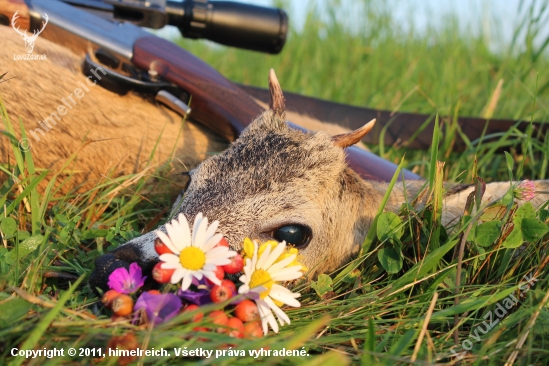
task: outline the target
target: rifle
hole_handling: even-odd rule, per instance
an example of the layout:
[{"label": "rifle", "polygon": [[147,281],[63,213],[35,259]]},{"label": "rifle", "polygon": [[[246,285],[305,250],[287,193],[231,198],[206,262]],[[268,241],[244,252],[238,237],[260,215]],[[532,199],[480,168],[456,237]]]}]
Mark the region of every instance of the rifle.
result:
[{"label": "rifle", "polygon": [[[192,111],[189,116],[193,120],[202,124],[232,142],[264,110],[247,93],[201,60],[173,43],[155,36],[128,22],[121,23],[103,18],[105,14],[135,21],[139,24],[159,27],[181,20],[180,31],[192,37],[205,37],[225,44],[274,53],[279,52],[284,43],[287,26],[286,16],[284,11],[228,2],[185,1],[182,7],[176,8],[177,2],[167,1],[165,6],[145,6],[139,1],[109,0],[104,3],[92,0],[71,0],[67,2],[51,0],[27,0],[28,7],[20,0],[8,0],[10,7],[4,7],[1,13],[4,18],[10,19],[14,12],[18,10],[20,24],[24,27],[27,19],[30,31],[43,28],[43,18],[47,13],[49,21],[41,36],[66,47],[86,58],[85,65],[88,72],[97,71],[97,65],[108,74],[104,83],[138,91],[152,91],[157,98],[183,114],[188,113],[187,101],[192,96]],[[347,164],[364,179],[389,181],[396,170],[396,165],[374,154],[355,147],[348,147],[347,151]],[[233,25],[233,21],[244,14],[246,27]],[[403,174],[405,179],[422,179],[417,175],[404,169]],[[207,15],[208,9],[218,9],[217,18],[213,14]],[[77,5],[91,9],[93,13],[71,5]],[[131,70],[132,77],[124,76],[123,71]],[[305,130],[289,121],[289,126],[301,130]],[[203,23],[196,21],[202,15]],[[200,7],[187,9],[194,4]],[[215,19],[219,19],[220,24],[215,23]]]}]

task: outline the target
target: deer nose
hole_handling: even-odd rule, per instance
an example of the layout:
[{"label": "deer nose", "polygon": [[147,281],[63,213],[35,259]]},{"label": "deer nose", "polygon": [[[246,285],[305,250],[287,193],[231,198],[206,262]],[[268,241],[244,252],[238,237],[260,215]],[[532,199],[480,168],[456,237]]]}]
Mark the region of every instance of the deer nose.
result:
[{"label": "deer nose", "polygon": [[143,256],[142,249],[132,243],[127,243],[129,244],[123,245],[111,252],[98,257],[95,261],[95,267],[88,282],[92,290],[98,295],[97,289],[100,289],[104,292],[109,290],[108,282],[110,274],[118,268],[124,268],[129,269],[131,263],[137,262],[143,271],[143,275],[147,275],[148,282],[152,278],[150,274],[154,266],[158,261],[158,259],[145,256]]}]

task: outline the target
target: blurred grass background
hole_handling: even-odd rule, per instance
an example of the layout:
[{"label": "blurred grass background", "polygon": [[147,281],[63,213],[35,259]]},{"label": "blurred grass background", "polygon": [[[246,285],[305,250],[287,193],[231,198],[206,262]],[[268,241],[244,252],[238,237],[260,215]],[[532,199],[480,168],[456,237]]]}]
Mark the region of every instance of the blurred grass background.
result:
[{"label": "blurred grass background", "polygon": [[[266,87],[268,70],[273,67],[284,90],[352,105],[394,111],[412,112],[453,117],[468,116],[543,121],[549,121],[549,39],[544,28],[549,19],[549,1],[519,2],[512,25],[497,19],[482,19],[490,24],[490,32],[479,32],[474,19],[464,19],[450,13],[435,19],[423,29],[403,24],[395,15],[395,8],[406,5],[402,0],[345,2],[334,0],[321,2],[309,1],[304,22],[298,26],[290,20],[290,29],[286,45],[279,55],[268,55],[179,38],[175,41],[204,60],[230,79],[240,83]],[[549,140],[513,128],[496,142],[472,141],[466,152],[454,152],[452,140],[459,131],[451,120],[444,120],[450,132],[442,140],[439,157],[446,162],[444,176],[445,180],[470,182],[472,167],[478,161],[478,174],[488,181],[508,179],[503,150],[511,152],[518,164],[518,176],[533,179],[546,179],[549,162]],[[373,152],[397,164],[406,152],[406,168],[425,177],[429,174],[430,153],[378,145],[369,147]],[[275,6],[290,8],[289,1],[272,1]],[[505,32],[512,35],[509,40],[500,35]]]},{"label": "blurred grass background", "polygon": [[[332,0],[321,2],[309,2],[305,22],[298,26],[290,13],[290,32],[283,51],[275,56],[217,46],[212,47],[210,43],[179,39],[180,44],[213,66],[230,79],[247,84],[266,87],[266,76],[269,68],[274,67],[284,90],[353,105],[380,109],[424,113],[438,112],[442,115],[451,115],[456,105],[460,103],[460,116],[481,116],[500,79],[504,80],[498,105],[494,112],[494,118],[529,119],[533,108],[533,98],[537,95],[534,118],[538,120],[547,120],[549,108],[549,60],[547,52],[548,40],[540,38],[549,13],[544,2],[539,9],[534,3],[517,9],[515,26],[512,39],[504,42],[484,33],[479,34],[466,24],[471,19],[461,19],[456,15],[445,15],[443,19],[436,19],[424,30],[405,26],[394,15],[395,9],[406,3],[398,0],[344,2]],[[492,34],[497,35],[513,25],[495,21],[490,24]],[[273,5],[290,9],[290,2],[274,1]]]}]

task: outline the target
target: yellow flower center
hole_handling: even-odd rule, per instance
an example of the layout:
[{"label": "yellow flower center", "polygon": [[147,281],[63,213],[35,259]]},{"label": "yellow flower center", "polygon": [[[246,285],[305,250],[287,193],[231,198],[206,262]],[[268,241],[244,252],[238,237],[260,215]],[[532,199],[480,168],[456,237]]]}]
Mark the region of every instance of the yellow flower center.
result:
[{"label": "yellow flower center", "polygon": [[249,285],[250,289],[256,288],[261,286],[267,289],[267,290],[260,293],[260,298],[263,299],[268,295],[274,283],[270,274],[266,271],[262,269],[256,269],[251,276]]},{"label": "yellow flower center", "polygon": [[206,259],[205,253],[200,249],[196,247],[187,247],[181,251],[180,256],[180,261],[183,268],[191,270],[199,270],[204,266]]}]

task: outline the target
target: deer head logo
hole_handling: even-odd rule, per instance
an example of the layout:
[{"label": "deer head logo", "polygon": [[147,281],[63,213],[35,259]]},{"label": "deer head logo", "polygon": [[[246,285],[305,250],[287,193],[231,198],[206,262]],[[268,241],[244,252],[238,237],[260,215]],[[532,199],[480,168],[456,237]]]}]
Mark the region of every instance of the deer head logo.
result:
[{"label": "deer head logo", "polygon": [[33,49],[35,45],[35,41],[45,28],[47,24],[49,19],[47,14],[45,14],[45,21],[40,31],[35,30],[31,36],[28,35],[26,30],[23,32],[21,32],[18,25],[16,29],[16,20],[19,18],[17,10],[12,17],[12,26],[15,31],[20,34],[24,41],[26,49],[29,54],[33,52]]}]

